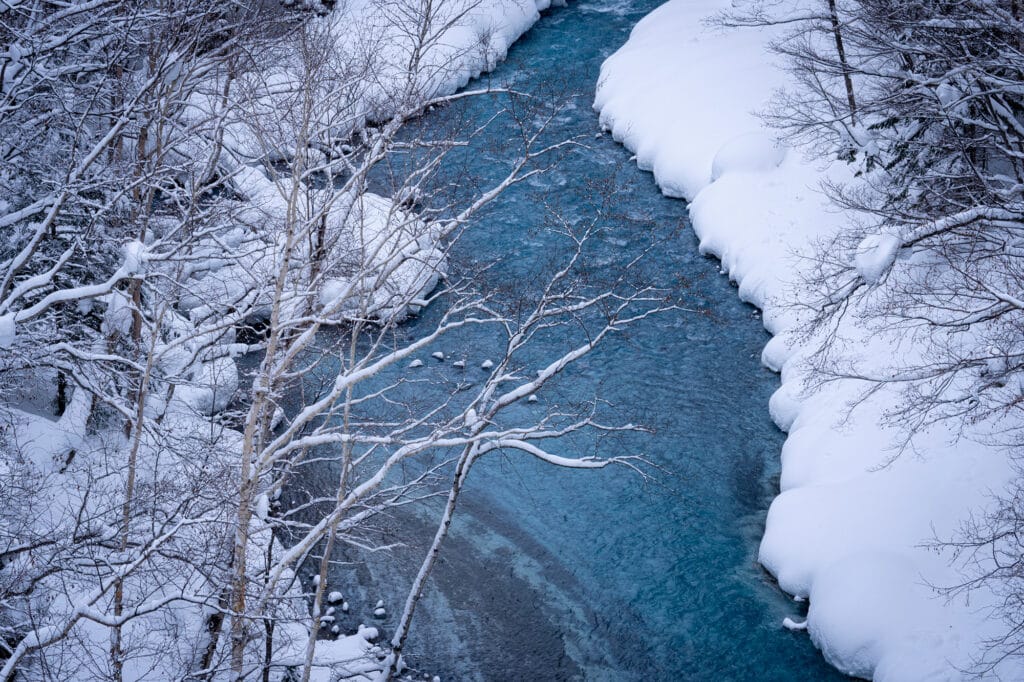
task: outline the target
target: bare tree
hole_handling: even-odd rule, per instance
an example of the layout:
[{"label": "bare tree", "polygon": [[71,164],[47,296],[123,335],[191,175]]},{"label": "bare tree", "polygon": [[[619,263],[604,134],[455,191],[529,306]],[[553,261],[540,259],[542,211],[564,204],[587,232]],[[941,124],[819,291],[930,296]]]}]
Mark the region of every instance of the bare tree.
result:
[{"label": "bare tree", "polygon": [[[394,475],[412,461],[442,462],[425,468],[456,467],[437,536],[412,593],[387,665],[395,672],[415,606],[445,534],[471,463],[488,452],[517,450],[560,466],[596,469],[614,461],[554,456],[543,444],[584,428],[607,428],[585,415],[565,424],[551,417],[534,424],[498,427],[504,411],[526,398],[615,331],[668,306],[663,293],[632,285],[625,277],[605,288],[588,290],[577,278],[589,234],[574,235],[578,247],[565,266],[540,285],[527,309],[514,316],[501,312],[486,290],[486,282],[452,278],[433,291],[445,271],[446,249],[478,212],[508,188],[545,170],[548,157],[572,142],[541,143],[547,124],[558,108],[545,106],[522,115],[521,148],[503,179],[459,204],[450,204],[431,188],[433,178],[451,152],[468,143],[459,139],[399,139],[403,121],[425,109],[457,98],[511,93],[473,92],[422,100],[420,73],[412,68],[391,97],[390,118],[381,125],[338,140],[338,130],[348,134],[354,100],[347,84],[362,81],[350,58],[332,58],[331,36],[309,25],[286,51],[296,57],[291,87],[272,96],[288,98],[289,123],[253,131],[270,157],[288,149],[286,172],[270,170],[268,175],[241,172],[251,196],[262,198],[265,213],[256,222],[278,226],[272,255],[274,285],[264,313],[269,319],[264,360],[256,374],[245,422],[232,584],[232,675],[243,678],[258,628],[251,627],[274,602],[282,579],[326,540],[312,601],[313,623],[304,652],[303,679],[314,666],[328,564],[334,540],[350,538],[367,520],[408,499],[425,478],[395,482]],[[446,336],[468,326],[489,326],[506,338],[506,348],[481,386],[470,393],[457,390],[421,411],[372,423],[355,418],[371,404],[397,403],[400,383],[364,388]],[[245,534],[260,499],[273,499],[305,460],[327,446],[338,448],[339,479],[335,497],[308,502],[303,511],[318,507],[314,519],[299,526],[291,509],[282,513],[294,540],[262,578],[254,579],[247,566],[249,539]],[[269,428],[276,407],[299,376],[308,376],[324,353],[313,351],[318,330],[344,320],[346,345],[338,350],[336,377],[276,433]],[[525,376],[519,359],[537,332],[564,325],[586,328],[589,334],[533,377]],[[391,191],[398,197],[414,196],[428,208],[422,215],[368,191],[371,177],[396,150],[416,150],[421,158]],[[395,346],[395,327],[408,311],[444,300],[445,311],[437,325],[422,337]],[[265,91],[257,80],[251,101],[258,105]],[[542,123],[530,128],[539,110]]]},{"label": "bare tree", "polygon": [[[413,614],[473,463],[490,452],[515,452],[560,466],[591,469],[635,460],[559,453],[563,437],[583,429],[616,430],[633,426],[602,424],[588,410],[553,412],[523,423],[509,416],[511,409],[620,329],[675,304],[664,295],[622,274],[599,284],[582,277],[590,232],[561,225],[571,247],[564,264],[523,290],[516,306],[503,307],[484,279],[450,266],[450,247],[501,192],[546,170],[576,140],[547,141],[547,123],[558,114],[558,105],[491,88],[445,95],[490,54],[487,39],[454,49],[446,37],[475,10],[475,3],[394,2],[361,9],[339,7],[326,16],[278,11],[256,4],[169,0],[162,4],[92,2],[61,7],[17,2],[0,14],[3,38],[0,180],[9,191],[0,224],[18,232],[0,251],[0,330],[4,467],[0,482],[19,503],[0,515],[4,658],[0,677],[122,679],[176,674],[183,679],[278,679],[291,668],[307,679],[316,666],[346,667],[318,653],[322,606],[333,543],[354,541],[368,520],[425,496],[447,495],[439,527],[380,672],[397,672]],[[520,130],[504,176],[475,192],[452,198],[438,174],[474,135],[408,135],[406,123],[425,110],[467,97],[505,97]],[[403,383],[387,377],[438,340],[470,327],[491,329],[505,347],[482,383],[470,391],[455,386],[435,403],[396,411]],[[339,482],[330,495],[271,512],[272,504],[311,460],[335,460]],[[530,367],[524,358],[533,339],[563,329],[567,347],[544,367]],[[399,324],[427,305],[443,307],[436,325],[417,339],[403,338]],[[16,390],[19,382],[33,389],[56,383],[57,414]],[[310,594],[297,582],[297,569],[320,551],[320,581]],[[262,352],[241,404],[236,356]],[[45,146],[25,143],[43,122],[55,137]],[[331,378],[316,392],[310,382],[328,359]],[[300,407],[284,416],[281,404],[297,393]],[[399,154],[411,161],[398,173],[393,164]]]}]

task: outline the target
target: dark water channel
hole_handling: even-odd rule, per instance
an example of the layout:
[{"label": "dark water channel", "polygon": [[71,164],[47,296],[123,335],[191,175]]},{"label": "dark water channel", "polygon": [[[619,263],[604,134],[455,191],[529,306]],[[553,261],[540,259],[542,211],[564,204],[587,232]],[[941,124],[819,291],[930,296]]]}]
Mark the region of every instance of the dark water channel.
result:
[{"label": "dark water channel", "polygon": [[[659,3],[583,0],[548,13],[487,80],[548,98],[575,93],[579,96],[551,122],[550,139],[580,135],[586,145],[564,154],[557,168],[510,191],[485,212],[452,249],[453,270],[460,273],[487,264],[493,290],[514,292],[539,278],[546,264],[567,253],[567,241],[544,229],[554,211],[573,223],[597,220],[597,237],[588,255],[593,273],[611,272],[652,244],[655,251],[632,275],[681,294],[688,306],[704,312],[674,311],[640,323],[587,357],[564,379],[517,409],[523,417],[598,394],[611,405],[601,410],[650,426],[655,432],[613,439],[575,438],[565,444],[566,454],[641,454],[652,463],[648,480],[623,467],[589,472],[559,470],[516,455],[485,459],[473,470],[452,535],[415,622],[407,656],[414,667],[449,680],[838,680],[804,635],[782,629],[783,617],[801,615],[801,608],[779,592],[755,561],[766,510],[777,489],[778,459],[783,437],[768,418],[767,402],[778,380],[758,363],[766,337],[755,309],[741,303],[715,261],[701,256],[686,222],[686,204],[662,197],[648,174],[638,171],[625,150],[599,131],[590,104],[601,61],[625,41],[632,26]],[[406,544],[368,563],[339,564],[331,579],[352,603],[352,619],[375,623],[388,633],[432,529],[422,511],[379,521],[382,536],[394,531]],[[478,366],[496,350],[488,332],[476,331],[446,339],[436,347],[449,357],[443,364],[422,353],[425,367],[403,371],[426,385],[448,381],[472,383],[486,375]],[[502,149],[515,125],[497,121],[463,158],[462,176],[450,178],[454,186],[501,176],[506,167]],[[487,119],[502,103],[495,98],[483,98],[430,113],[417,125],[429,128]],[[524,361],[540,368],[566,345],[558,333],[541,337]],[[432,328],[443,308],[443,301],[402,327],[410,339]],[[386,601],[389,616],[375,621],[370,614],[378,597]],[[329,467],[312,477],[328,488],[336,481]],[[464,371],[451,363],[464,358]]]}]

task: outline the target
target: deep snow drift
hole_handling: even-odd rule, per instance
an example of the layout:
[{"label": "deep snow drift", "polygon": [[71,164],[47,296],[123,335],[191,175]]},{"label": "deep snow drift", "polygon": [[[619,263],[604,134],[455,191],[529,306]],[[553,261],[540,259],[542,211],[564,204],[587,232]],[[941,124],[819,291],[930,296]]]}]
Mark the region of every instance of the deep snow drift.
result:
[{"label": "deep snow drift", "polygon": [[[640,168],[651,170],[665,194],[690,200],[690,215],[703,251],[715,254],[738,286],[740,296],[763,309],[765,325],[775,336],[762,353],[765,364],[781,372],[782,385],[769,404],[773,418],[789,435],[782,453],[781,492],[770,509],[759,558],[788,593],[811,600],[806,629],[831,663],[848,674],[884,680],[961,679],[986,638],[999,635],[1002,623],[988,611],[996,596],[983,590],[948,602],[931,587],[957,585],[963,578],[950,556],[927,547],[934,538],[952,538],[960,522],[989,505],[989,491],[1001,491],[1012,473],[1005,454],[936,427],[917,436],[914,450],[894,458],[897,433],[880,425],[882,416],[897,398],[894,390],[879,390],[844,420],[849,402],[858,397],[865,384],[845,379],[808,392],[815,378],[804,361],[817,340],[796,338],[803,278],[813,241],[831,235],[849,219],[827,201],[818,188],[823,180],[852,181],[844,165],[806,162],[804,150],[783,148],[756,115],[787,78],[768,50],[771,29],[710,29],[703,19],[731,6],[724,0],[672,0],[638,23],[626,44],[603,64],[595,102],[603,126],[635,153]],[[881,367],[902,339],[873,335],[845,321],[834,353],[859,367]],[[854,264],[867,282],[894,266],[895,240],[880,235],[862,243]],[[994,672],[1006,679],[1024,679],[1022,664],[1004,661]],[[920,352],[904,346],[898,352]]]}]

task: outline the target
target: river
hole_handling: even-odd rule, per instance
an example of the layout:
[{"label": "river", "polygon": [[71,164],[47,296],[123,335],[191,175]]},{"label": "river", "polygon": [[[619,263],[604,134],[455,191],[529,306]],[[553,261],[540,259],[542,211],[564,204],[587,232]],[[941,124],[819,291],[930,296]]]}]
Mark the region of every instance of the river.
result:
[{"label": "river", "polygon": [[[603,442],[576,438],[566,448],[579,454],[640,453],[653,464],[646,479],[624,468],[585,472],[559,470],[517,457],[484,460],[473,470],[452,534],[417,617],[407,649],[411,666],[446,680],[829,680],[843,677],[826,665],[805,634],[782,629],[784,616],[802,617],[803,607],[780,592],[755,560],[766,511],[777,490],[782,435],[770,420],[766,406],[778,379],[759,364],[760,350],[768,339],[755,309],[742,303],[715,260],[700,256],[683,202],[667,199],[608,135],[598,135],[597,118],[590,105],[601,62],[626,40],[630,28],[659,3],[585,0],[548,12],[485,81],[548,97],[573,92],[576,99],[551,122],[550,139],[580,135],[587,145],[567,153],[555,169],[504,194],[453,247],[452,262],[457,273],[487,263],[492,287],[510,292],[569,247],[542,226],[553,210],[575,221],[598,220],[598,241],[590,262],[595,272],[611,269],[652,244],[655,254],[636,274],[654,285],[680,289],[690,310],[667,313],[639,324],[586,358],[564,380],[520,408],[526,414],[597,392],[625,419],[637,420],[655,431]],[[375,621],[386,633],[400,610],[403,592],[422,555],[422,542],[433,530],[417,515],[391,519],[408,544],[379,561],[336,568],[331,585],[362,585],[345,591],[354,608],[345,629],[370,616],[377,597],[386,600],[389,617]],[[438,344],[450,362],[427,361],[415,377],[442,380],[472,376],[493,349],[489,337],[465,334]],[[504,143],[515,129],[511,121],[497,120],[463,157],[469,177],[482,181],[502,174]],[[500,104],[495,98],[481,98],[431,112],[415,125],[428,129],[487,119]],[[404,325],[402,333],[414,337],[436,323],[441,303]],[[537,367],[565,345],[557,333],[532,347]],[[466,359],[465,371],[451,366],[454,358]],[[324,471],[320,482],[328,487],[336,478]]]}]

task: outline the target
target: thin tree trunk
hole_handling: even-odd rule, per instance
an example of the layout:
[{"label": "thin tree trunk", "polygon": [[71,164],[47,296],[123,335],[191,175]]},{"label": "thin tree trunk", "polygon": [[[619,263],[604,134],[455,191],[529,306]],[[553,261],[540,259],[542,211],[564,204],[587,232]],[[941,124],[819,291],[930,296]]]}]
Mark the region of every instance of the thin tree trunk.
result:
[{"label": "thin tree trunk", "polygon": [[[314,599],[314,616],[313,623],[307,643],[306,654],[303,670],[302,682],[309,682],[315,651],[315,646],[321,624],[320,613],[322,606],[322,597],[325,590],[330,558],[332,554],[337,530],[342,518],[339,516],[329,525],[326,545],[319,569],[319,579]],[[342,447],[342,462],[335,502],[340,505],[345,499],[349,485],[349,475],[352,464],[352,443],[346,440]],[[342,422],[344,435],[350,433],[353,390],[351,385],[346,391]],[[349,365],[353,366],[356,361],[361,325],[356,323],[350,333],[349,350]]]},{"label": "thin tree trunk", "polygon": [[[146,400],[150,380],[156,354],[155,348],[151,346],[147,355],[147,363],[136,396],[136,410],[133,421],[127,422],[127,428],[132,439],[127,464],[127,477],[121,517],[122,528],[120,542],[120,552],[126,552],[130,536],[130,526],[137,469],[138,454],[141,447]],[[124,651],[122,645],[122,628],[120,624],[113,626],[111,640],[111,656],[113,679],[117,682],[121,682],[123,674]],[[116,580],[113,601],[114,619],[118,620],[123,614],[124,587],[123,580]],[[156,343],[155,334],[151,345]]]},{"label": "thin tree trunk", "polygon": [[472,444],[465,448],[457,464],[453,483],[439,524],[431,545],[411,588],[397,628],[391,642],[392,650],[388,660],[388,668],[384,672],[384,682],[400,673],[401,654],[410,629],[413,616],[424,589],[427,580],[439,556],[444,541],[448,535],[458,499],[477,451],[477,444]]},{"label": "thin tree trunk", "polygon": [[[271,666],[273,659],[273,653],[275,621],[272,617],[266,617],[264,621],[265,634],[264,661],[262,673],[262,682],[271,682]],[[269,577],[269,568],[272,564],[274,542],[273,533],[267,545],[266,556],[266,564]]]},{"label": "thin tree trunk", "polygon": [[856,125],[856,108],[857,110],[850,69],[845,50],[837,8],[836,0],[828,0],[829,9],[832,28],[836,48],[842,71],[850,114],[850,119],[851,125]]},{"label": "thin tree trunk", "polygon": [[213,676],[212,666],[224,620],[224,611],[229,607],[229,589],[225,588],[220,591],[217,611],[209,616],[206,623],[209,639],[200,661],[198,670],[201,675],[200,679],[211,680]]},{"label": "thin tree trunk", "polygon": [[57,369],[56,417],[64,414],[67,408],[67,391],[68,385],[66,373],[62,370]]}]

